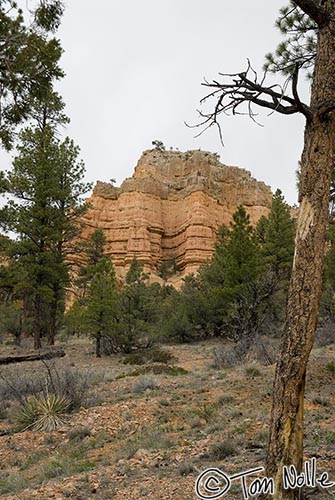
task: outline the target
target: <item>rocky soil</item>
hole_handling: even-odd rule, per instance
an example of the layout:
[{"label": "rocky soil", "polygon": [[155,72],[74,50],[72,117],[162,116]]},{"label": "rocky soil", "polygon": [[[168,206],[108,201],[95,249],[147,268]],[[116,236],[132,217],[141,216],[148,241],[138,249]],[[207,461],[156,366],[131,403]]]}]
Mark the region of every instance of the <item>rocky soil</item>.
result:
[{"label": "rocky soil", "polygon": [[[197,476],[208,467],[217,467],[230,476],[249,469],[264,466],[265,459],[274,366],[264,366],[252,360],[247,365],[224,369],[213,368],[213,351],[219,342],[207,342],[190,345],[163,346],[175,357],[168,365],[184,369],[156,369],[156,374],[150,371],[162,363],[137,366],[123,363],[124,356],[113,356],[95,360],[89,340],[76,340],[65,343],[66,357],[55,362],[59,371],[71,368],[84,376],[90,388],[86,406],[67,416],[62,426],[53,432],[28,430],[0,436],[0,498],[9,500],[58,499],[93,500],[97,499],[132,500],[196,500],[194,488]],[[335,376],[334,372],[335,344],[313,350],[308,377],[306,403],[305,459],[317,458],[317,472],[328,471],[330,479],[335,480]],[[40,362],[30,362],[0,369],[3,376],[30,376],[42,368]],[[2,404],[0,430],[10,429],[15,405]],[[308,488],[306,498],[326,499],[335,497],[335,489]],[[223,498],[232,499],[243,499],[240,482],[233,480],[231,489]]]}]

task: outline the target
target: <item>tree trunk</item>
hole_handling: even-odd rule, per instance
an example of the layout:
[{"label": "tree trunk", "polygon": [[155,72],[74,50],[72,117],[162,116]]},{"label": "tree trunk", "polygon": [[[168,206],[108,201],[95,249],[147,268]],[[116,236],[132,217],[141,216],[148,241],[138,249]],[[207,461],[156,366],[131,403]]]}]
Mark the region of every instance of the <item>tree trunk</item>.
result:
[{"label": "tree trunk", "polygon": [[96,357],[101,357],[101,336],[100,331],[96,336]]},{"label": "tree trunk", "polygon": [[21,342],[23,327],[22,311],[20,309],[19,314],[19,324],[17,328],[14,332],[14,342],[15,346],[21,346]]},{"label": "tree trunk", "polygon": [[[328,219],[331,175],[334,163],[335,143],[335,113],[332,109],[335,105],[335,22],[334,18],[325,26],[320,28],[311,99],[312,118],[306,123],[304,149],[302,156],[300,191],[299,197],[300,205],[297,227],[295,255],[286,312],[286,319],[276,371],[273,394],[269,447],[267,463],[267,475],[274,478],[275,488],[274,500],[297,500],[303,498],[300,488],[284,490],[282,480],[282,466],[294,465],[298,473],[303,469],[303,437],[304,431],[303,412],[306,370],[311,349],[313,345],[322,286],[322,274],[325,249],[325,238]],[[334,10],[334,0],[327,0],[327,8]]]},{"label": "tree trunk", "polygon": [[48,328],[47,343],[49,345],[54,345],[55,343],[55,339],[57,328],[57,315],[58,301],[58,297],[54,297],[50,305],[50,315]]},{"label": "tree trunk", "polygon": [[38,350],[42,348],[41,339],[41,327],[42,329],[41,322],[41,297],[37,294],[34,301],[34,325],[33,329],[34,333],[34,349]]}]

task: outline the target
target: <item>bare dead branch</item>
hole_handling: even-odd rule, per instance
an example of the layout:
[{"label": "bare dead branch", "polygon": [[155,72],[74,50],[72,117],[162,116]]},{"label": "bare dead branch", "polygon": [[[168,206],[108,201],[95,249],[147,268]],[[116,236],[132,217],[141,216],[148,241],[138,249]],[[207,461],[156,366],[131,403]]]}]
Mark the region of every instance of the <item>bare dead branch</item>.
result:
[{"label": "bare dead branch", "polygon": [[[287,79],[283,87],[276,85],[265,86],[266,73],[259,81],[257,73],[252,67],[249,60],[246,71],[233,74],[219,74],[223,79],[222,81],[214,80],[211,82],[205,81],[202,85],[212,90],[199,102],[203,105],[210,99],[216,99],[214,110],[207,113],[202,110],[198,112],[201,119],[201,122],[193,126],[187,125],[191,128],[203,128],[197,136],[201,135],[207,129],[214,125],[218,127],[221,141],[222,143],[221,129],[217,119],[222,114],[227,115],[248,115],[256,124],[261,125],[256,119],[257,115],[252,107],[257,106],[269,109],[273,112],[277,112],[285,115],[289,115],[299,113],[304,114],[308,121],[313,115],[308,105],[303,103],[299,97],[297,87],[299,70],[299,66],[297,63],[295,74]],[[288,95],[288,84],[292,79],[292,95]]]}]

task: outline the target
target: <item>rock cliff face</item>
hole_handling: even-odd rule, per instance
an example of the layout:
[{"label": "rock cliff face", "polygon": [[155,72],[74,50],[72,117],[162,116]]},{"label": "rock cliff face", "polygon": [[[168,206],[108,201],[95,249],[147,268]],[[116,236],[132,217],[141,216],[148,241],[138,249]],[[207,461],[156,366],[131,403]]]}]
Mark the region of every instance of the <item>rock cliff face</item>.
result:
[{"label": "rock cliff face", "polygon": [[180,283],[182,277],[197,270],[201,264],[211,257],[218,228],[223,224],[229,224],[232,214],[240,204],[244,205],[250,215],[252,223],[256,223],[260,216],[267,214],[271,203],[271,192],[269,187],[251,177],[250,172],[240,168],[226,166],[220,163],[217,154],[201,151],[191,151],[187,152],[150,150],[144,152],[137,165],[133,176],[125,180],[119,189],[108,183],[98,182],[90,199],[91,207],[85,215],[83,237],[85,238],[96,228],[103,228],[107,241],[105,252],[112,257],[117,274],[123,278],[134,256],[144,264],[144,270],[154,278],[159,274],[162,264],[173,262],[173,267],[179,271],[168,279],[173,285]]}]

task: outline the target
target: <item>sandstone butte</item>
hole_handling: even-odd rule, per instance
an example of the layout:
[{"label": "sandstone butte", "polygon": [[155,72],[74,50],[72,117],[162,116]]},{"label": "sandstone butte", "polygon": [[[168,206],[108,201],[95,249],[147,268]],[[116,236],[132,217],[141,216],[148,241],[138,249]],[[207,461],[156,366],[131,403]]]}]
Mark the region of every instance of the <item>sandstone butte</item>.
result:
[{"label": "sandstone butte", "polygon": [[107,239],[105,254],[111,256],[118,278],[123,279],[134,257],[143,263],[145,272],[149,274],[152,281],[159,281],[160,270],[163,263],[173,263],[177,272],[167,279],[170,284],[179,287],[184,276],[197,271],[199,267],[211,257],[218,230],[222,224],[228,225],[238,205],[243,205],[249,214],[252,224],[256,223],[261,216],[268,214],[272,197],[271,188],[251,177],[251,172],[244,169],[221,164],[217,154],[198,150],[185,152],[173,151],[148,150],[144,152],[138,162],[132,177],[125,180],[118,189],[111,184],[98,181],[89,200],[91,206],[82,219],[83,227],[82,236],[85,240],[94,229],[102,228]]}]

